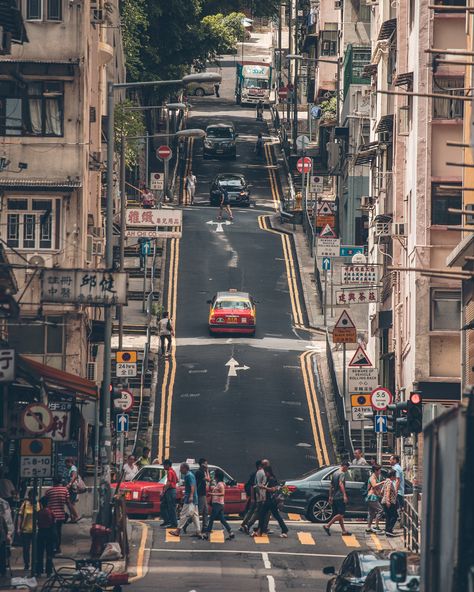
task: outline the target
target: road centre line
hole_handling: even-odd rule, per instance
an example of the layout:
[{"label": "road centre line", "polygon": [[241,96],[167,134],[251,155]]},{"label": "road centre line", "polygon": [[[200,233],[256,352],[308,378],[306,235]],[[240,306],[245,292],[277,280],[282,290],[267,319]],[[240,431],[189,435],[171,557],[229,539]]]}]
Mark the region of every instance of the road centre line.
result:
[{"label": "road centre line", "polygon": [[275,580],[273,576],[271,575],[267,575],[267,577],[269,588],[269,592],[276,592]]},{"label": "road centre line", "polygon": [[[213,554],[211,553],[222,554],[249,555],[262,555],[262,551],[244,550],[218,549],[188,549],[166,548],[146,548],[144,551],[166,553],[192,553]],[[278,551],[272,551],[268,550],[267,555],[287,556],[308,557],[333,558],[345,558],[347,555],[316,553],[306,553]]]},{"label": "road centre line", "polygon": [[262,558],[264,565],[265,569],[271,569],[272,566],[267,552],[262,552]]}]

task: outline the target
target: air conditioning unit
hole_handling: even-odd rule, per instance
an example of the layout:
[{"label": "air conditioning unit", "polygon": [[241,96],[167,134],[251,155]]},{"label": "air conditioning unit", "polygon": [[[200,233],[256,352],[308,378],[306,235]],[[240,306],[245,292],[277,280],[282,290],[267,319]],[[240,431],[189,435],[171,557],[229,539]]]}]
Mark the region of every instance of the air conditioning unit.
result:
[{"label": "air conditioning unit", "polygon": [[343,7],[343,0],[335,0],[334,7],[336,10],[344,8]]},{"label": "air conditioning unit", "polygon": [[377,221],[379,222],[375,222],[374,227],[374,234],[376,238],[390,237],[391,233],[391,223],[389,222]]},{"label": "air conditioning unit", "polygon": [[406,224],[404,223],[393,223],[392,226],[392,235],[401,237],[405,237],[407,235],[406,232]]},{"label": "air conditioning unit", "polygon": [[97,382],[97,363],[95,362],[88,362],[87,364],[86,371],[87,379],[93,382]]},{"label": "air conditioning unit", "polygon": [[361,196],[360,201],[360,205],[361,209],[368,209],[373,206],[374,200],[372,196]]}]

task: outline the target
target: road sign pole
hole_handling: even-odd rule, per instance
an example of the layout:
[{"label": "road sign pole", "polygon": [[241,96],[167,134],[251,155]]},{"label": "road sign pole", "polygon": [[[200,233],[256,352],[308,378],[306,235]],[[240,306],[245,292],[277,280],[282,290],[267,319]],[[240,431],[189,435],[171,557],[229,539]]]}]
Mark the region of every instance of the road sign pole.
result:
[{"label": "road sign pole", "polygon": [[[161,209],[162,201],[166,201],[168,194],[169,172],[169,159],[165,159],[164,164],[164,183],[163,200],[159,200],[159,206]],[[169,140],[170,116],[170,112],[169,109],[166,109],[166,142],[170,141]]]},{"label": "road sign pole", "polygon": [[344,404],[345,406],[346,396],[346,388],[347,382],[346,377],[347,373],[346,366],[346,343],[343,343],[343,382],[342,391],[343,389],[342,395]]},{"label": "road sign pole", "polygon": [[149,252],[145,251],[144,258],[144,266],[143,287],[143,291],[142,308],[142,312],[145,312],[146,308],[146,290],[147,270],[147,263],[148,253]]},{"label": "road sign pole", "polygon": [[331,304],[331,318],[335,317],[334,316],[334,280],[333,276],[334,272],[334,270],[331,266],[331,277],[330,284]]},{"label": "road sign pole", "polygon": [[377,433],[376,436],[377,452],[376,457],[378,466],[379,465],[381,465],[382,461],[382,433]]},{"label": "road sign pole", "polygon": [[360,425],[361,423],[361,446],[362,454],[365,455],[365,435],[364,424],[364,420],[361,420]]},{"label": "road sign pole", "polygon": [[327,272],[328,274],[327,267],[324,271],[324,326],[327,327]]},{"label": "road sign pole", "polygon": [[122,471],[123,466],[124,462],[124,454],[125,432],[121,431],[123,432],[120,432],[119,445],[120,460],[119,461],[119,473],[123,472]]}]

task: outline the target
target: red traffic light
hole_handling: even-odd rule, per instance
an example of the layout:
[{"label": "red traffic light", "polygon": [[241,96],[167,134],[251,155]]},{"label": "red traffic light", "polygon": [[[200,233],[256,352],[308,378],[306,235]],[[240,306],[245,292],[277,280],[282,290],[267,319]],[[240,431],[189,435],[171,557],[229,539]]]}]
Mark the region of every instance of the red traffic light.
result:
[{"label": "red traffic light", "polygon": [[410,402],[413,404],[417,405],[422,403],[422,398],[420,393],[416,392],[412,392],[410,395]]}]

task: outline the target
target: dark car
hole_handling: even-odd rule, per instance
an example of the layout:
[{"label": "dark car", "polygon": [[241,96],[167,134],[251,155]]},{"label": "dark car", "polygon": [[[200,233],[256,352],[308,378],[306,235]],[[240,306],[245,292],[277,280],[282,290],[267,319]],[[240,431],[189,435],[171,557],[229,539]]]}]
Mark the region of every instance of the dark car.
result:
[{"label": "dark car", "polygon": [[206,135],[204,139],[203,155],[205,159],[209,156],[229,156],[235,159],[237,155],[236,148],[236,136],[235,129],[232,123],[220,123],[209,125],[206,129]]},{"label": "dark car", "polygon": [[[287,485],[295,486],[297,488],[284,501],[284,511],[303,515],[313,522],[324,523],[329,521],[333,513],[332,506],[329,501],[330,482],[332,474],[340,468],[336,465],[320,468],[302,479],[285,481]],[[360,466],[351,465],[348,470],[346,476],[346,489],[348,497],[347,511],[346,516],[365,516],[367,512],[367,504],[365,500],[365,490],[371,471],[371,466]],[[410,482],[405,481],[405,494],[412,494],[412,487]],[[382,475],[386,478],[388,469],[383,468]]]},{"label": "dark car", "polygon": [[210,187],[210,204],[216,206],[220,204],[222,190],[225,189],[228,194],[230,203],[234,205],[250,206],[250,190],[244,176],[240,174],[228,173],[224,173],[216,176]]},{"label": "dark car", "polygon": [[379,567],[389,568],[390,561],[386,553],[367,550],[349,552],[342,564],[338,573],[333,566],[328,566],[323,568],[323,574],[334,576],[329,581],[327,585],[326,592],[359,592],[363,589],[364,583],[368,575],[374,568]]}]

